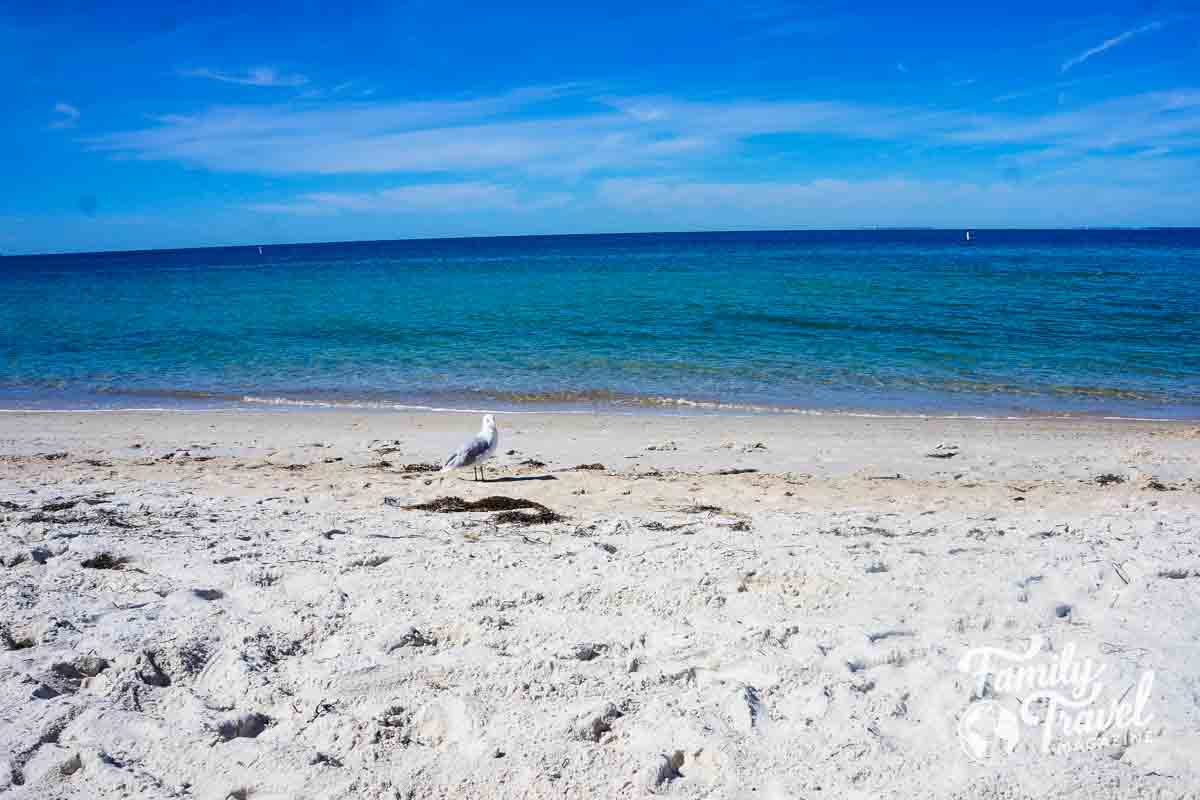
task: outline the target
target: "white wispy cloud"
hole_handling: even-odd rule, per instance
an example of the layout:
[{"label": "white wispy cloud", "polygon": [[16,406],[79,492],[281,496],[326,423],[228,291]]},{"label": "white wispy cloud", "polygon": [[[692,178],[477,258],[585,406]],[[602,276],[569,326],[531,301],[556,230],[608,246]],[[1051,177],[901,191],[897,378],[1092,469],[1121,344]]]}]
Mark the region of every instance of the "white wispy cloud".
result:
[{"label": "white wispy cloud", "polygon": [[531,211],[545,208],[564,201],[563,196],[556,193],[532,194],[504,185],[485,182],[458,182],[439,184],[416,184],[363,192],[308,192],[284,201],[249,204],[248,208],[257,212],[315,216],[343,213],[418,213],[422,212],[465,213],[484,210]]},{"label": "white wispy cloud", "polygon": [[252,68],[240,73],[218,71],[205,68],[183,69],[178,73],[185,77],[203,78],[220,82],[259,87],[298,87],[306,85],[309,81],[307,77],[299,74],[285,74],[273,67],[262,66]]},{"label": "white wispy cloud", "polygon": [[[808,100],[693,100],[662,96],[595,96],[567,87],[531,87],[496,95],[450,100],[409,101],[329,100],[213,107],[190,114],[158,117],[147,126],[88,139],[89,147],[122,158],[180,162],[216,171],[274,175],[418,174],[450,176],[454,180],[510,184],[531,178],[575,180],[591,175],[668,174],[688,169],[703,170],[725,156],[734,156],[756,137],[777,134],[821,136],[855,142],[895,142],[921,146],[1003,150],[1055,150],[1061,159],[1163,148],[1189,153],[1200,149],[1200,88],[1129,95],[1060,112],[1029,115],[971,112],[923,107]],[[775,159],[804,159],[804,151],[793,148],[774,152]],[[327,210],[333,203],[328,198],[318,205]]]},{"label": "white wispy cloud", "polygon": [[68,103],[62,102],[57,102],[54,107],[54,112],[59,116],[51,123],[51,127],[57,129],[73,127],[76,125],[82,113],[74,106]]},{"label": "white wispy cloud", "polygon": [[1078,84],[1080,81],[1061,81],[1055,83],[1007,92],[992,98],[992,102],[997,103],[1005,103],[1052,91],[1058,91],[1068,86]]},{"label": "white wispy cloud", "polygon": [[1096,46],[1086,50],[1063,63],[1060,71],[1064,73],[1072,68],[1081,64],[1093,57],[1122,44],[1132,38],[1142,34],[1159,30],[1163,27],[1162,22],[1155,21],[1126,31],[1108,39]]},{"label": "white wispy cloud", "polygon": [[603,180],[596,191],[600,205],[641,221],[641,230],[692,229],[844,227],[928,225],[931,219],[947,226],[1061,226],[1126,224],[1135,219],[1159,219],[1165,224],[1187,224],[1193,217],[1194,196],[1184,187],[1105,185],[1079,178],[1030,184],[1007,181],[981,182],[895,178],[855,181],[827,178],[804,182],[710,182],[664,178],[631,178]]},{"label": "white wispy cloud", "polygon": [[90,147],[144,160],[178,160],[221,171],[239,171],[270,174],[425,173],[475,171],[515,167],[546,174],[576,173],[609,165],[651,161],[704,145],[695,136],[660,136],[655,129],[641,127],[626,114],[613,111],[521,119],[511,118],[512,112],[525,111],[557,96],[560,89],[534,87],[494,96],[452,101],[394,102],[334,102],[319,104],[216,107],[195,114],[160,117],[152,127],[90,139]]},{"label": "white wispy cloud", "polygon": [[1200,145],[1200,89],[1181,89],[1173,91],[1151,92],[1115,98],[1070,111],[1024,117],[991,115],[981,118],[983,123],[950,133],[947,138],[955,142],[1018,145],[1049,145],[1076,152],[1180,145],[1193,146]]}]

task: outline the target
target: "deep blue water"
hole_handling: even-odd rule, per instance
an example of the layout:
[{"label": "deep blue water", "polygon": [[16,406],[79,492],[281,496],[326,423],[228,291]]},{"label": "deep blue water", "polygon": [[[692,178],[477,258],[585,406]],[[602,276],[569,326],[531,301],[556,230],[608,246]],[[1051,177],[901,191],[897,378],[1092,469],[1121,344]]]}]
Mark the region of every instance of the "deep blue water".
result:
[{"label": "deep blue water", "polygon": [[530,237],[266,246],[194,250],[0,258],[0,407],[160,406],[175,403],[226,404],[247,398],[475,407],[611,407],[691,409],[674,401],[797,409],[984,414],[1068,413],[1200,418],[1200,229],[1153,231],[977,231],[968,243],[960,231],[773,232]]}]

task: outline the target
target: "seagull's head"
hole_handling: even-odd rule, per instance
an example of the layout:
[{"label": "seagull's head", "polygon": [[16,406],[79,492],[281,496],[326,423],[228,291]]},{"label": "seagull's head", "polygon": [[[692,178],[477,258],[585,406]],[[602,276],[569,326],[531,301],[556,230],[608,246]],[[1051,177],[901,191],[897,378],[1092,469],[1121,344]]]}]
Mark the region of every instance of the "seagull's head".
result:
[{"label": "seagull's head", "polygon": [[488,414],[483,416],[482,429],[485,431],[495,430],[496,426],[494,415]]}]

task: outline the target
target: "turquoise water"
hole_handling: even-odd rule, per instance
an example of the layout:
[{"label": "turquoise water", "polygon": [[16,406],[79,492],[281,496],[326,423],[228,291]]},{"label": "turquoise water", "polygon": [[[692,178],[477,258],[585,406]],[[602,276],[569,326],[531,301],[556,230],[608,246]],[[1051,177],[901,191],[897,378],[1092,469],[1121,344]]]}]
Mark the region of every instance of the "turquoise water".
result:
[{"label": "turquoise water", "polygon": [[959,231],[771,232],[502,238],[276,246],[134,253],[1,258],[0,275],[0,407],[62,408],[292,401],[506,408],[811,409],[876,413],[1059,414],[1200,417],[1200,230],[1164,231],[979,231],[969,243]]}]

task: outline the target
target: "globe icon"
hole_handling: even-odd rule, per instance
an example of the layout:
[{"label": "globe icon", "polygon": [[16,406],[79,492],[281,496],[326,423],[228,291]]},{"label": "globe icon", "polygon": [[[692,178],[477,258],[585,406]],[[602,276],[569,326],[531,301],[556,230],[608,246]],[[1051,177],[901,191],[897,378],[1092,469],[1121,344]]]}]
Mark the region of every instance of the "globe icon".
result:
[{"label": "globe icon", "polygon": [[961,746],[969,759],[978,762],[988,762],[1000,759],[1014,752],[1020,738],[1020,723],[1016,714],[996,701],[987,700],[973,703],[959,720],[958,731]]}]

